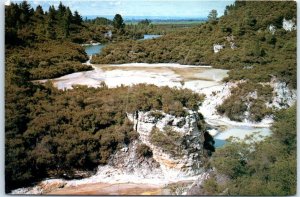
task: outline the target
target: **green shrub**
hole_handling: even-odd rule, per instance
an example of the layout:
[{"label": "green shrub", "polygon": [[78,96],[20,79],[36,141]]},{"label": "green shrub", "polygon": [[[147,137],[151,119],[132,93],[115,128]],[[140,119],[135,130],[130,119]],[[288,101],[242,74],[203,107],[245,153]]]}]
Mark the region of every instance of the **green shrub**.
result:
[{"label": "green shrub", "polygon": [[[272,93],[273,89],[269,85],[265,85],[257,84],[248,81],[244,83],[239,84],[236,88],[231,89],[231,95],[226,99],[225,99],[221,105],[217,106],[217,111],[219,114],[228,116],[232,120],[241,121],[245,118],[244,114],[248,109],[250,114],[249,118],[253,121],[259,122],[266,116],[271,114],[272,110],[265,105],[272,100]],[[254,94],[255,93],[257,98],[254,98],[248,95],[250,94]],[[247,106],[247,102],[248,104],[250,106]]]},{"label": "green shrub", "polygon": [[136,152],[138,158],[143,157],[152,157],[153,155],[153,153],[151,149],[147,145],[143,144],[139,144],[137,147]]},{"label": "green shrub", "polygon": [[172,155],[173,156],[180,156],[181,154],[181,149],[180,145],[182,140],[182,136],[177,132],[171,130],[170,128],[166,128],[165,131],[165,132],[160,131],[158,128],[154,127],[151,132],[150,135],[150,142],[156,146],[160,147],[164,151]]},{"label": "green shrub", "polygon": [[250,138],[249,141],[241,140],[231,142],[224,146],[223,148],[217,149],[211,160],[211,166],[215,169],[215,173],[229,178],[223,180],[222,186],[220,189],[220,184],[216,184],[216,180],[212,178],[204,182],[203,189],[210,195],[219,195],[224,192],[229,195],[294,195],[296,192],[296,178],[297,174],[296,155],[296,106],[294,105],[288,109],[277,112],[275,116],[275,122],[272,128],[272,135],[264,140],[265,141],[258,142]]},{"label": "green shrub", "polygon": [[151,111],[150,116],[156,117],[154,118],[157,119],[161,119],[165,116],[161,113],[163,112],[157,111]]}]

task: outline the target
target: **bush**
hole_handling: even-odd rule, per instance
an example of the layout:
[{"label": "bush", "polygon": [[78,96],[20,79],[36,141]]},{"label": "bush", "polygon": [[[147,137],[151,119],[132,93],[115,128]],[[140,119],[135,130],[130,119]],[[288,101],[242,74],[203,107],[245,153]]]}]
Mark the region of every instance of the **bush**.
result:
[{"label": "bush", "polygon": [[[6,177],[7,189],[24,186],[46,177],[59,178],[76,178],[76,171],[89,170],[94,171],[99,164],[107,164],[112,155],[125,144],[129,144],[138,137],[138,133],[133,129],[133,124],[127,119],[126,112],[142,109],[149,110],[160,110],[166,104],[161,99],[166,93],[172,102],[178,99],[182,106],[186,105],[190,97],[194,97],[192,92],[186,93],[166,87],[160,88],[156,86],[143,84],[132,86],[128,95],[128,87],[121,87],[110,89],[104,86],[97,88],[88,88],[84,86],[74,86],[72,90],[64,91],[54,88],[50,82],[44,86],[32,84],[28,79],[28,72],[21,72],[19,68],[27,68],[23,61],[16,64],[8,61],[7,65],[6,90],[6,108],[5,112],[6,120],[5,124],[6,134]],[[157,133],[156,145],[162,145],[163,149],[178,155],[178,143],[180,136],[175,132],[166,130],[167,134]],[[151,157],[151,150],[144,146],[139,146],[136,154]],[[154,115],[160,117],[160,112]]]},{"label": "bush", "polygon": [[157,111],[151,111],[150,116],[156,117],[154,118],[158,120],[163,118],[165,116],[161,113],[163,112]]},{"label": "bush", "polygon": [[138,158],[143,157],[152,157],[153,155],[152,150],[147,145],[143,144],[139,144],[137,147],[136,152]]},{"label": "bush", "polygon": [[211,160],[211,164],[217,174],[228,177],[229,179],[223,181],[222,190],[216,183],[214,177],[204,182],[204,190],[211,195],[219,195],[227,189],[227,193],[230,195],[294,195],[296,192],[296,175],[297,177],[296,153],[296,109],[295,105],[290,108],[276,113],[274,125],[272,128],[272,135],[263,141],[259,142],[249,138],[248,141],[242,140],[233,141],[224,146],[223,148],[217,149]]},{"label": "bush", "polygon": [[172,155],[173,156],[179,156],[183,153],[180,151],[182,151],[180,146],[182,141],[182,137],[180,134],[180,133],[173,131],[169,128],[167,128],[166,127],[165,132],[161,132],[158,128],[154,127],[151,132],[150,135],[150,142],[154,145],[159,147],[163,149],[162,150]]},{"label": "bush", "polygon": [[[247,81],[238,85],[236,88],[231,89],[231,95],[226,99],[225,99],[221,105],[217,106],[217,112],[222,115],[225,115],[231,119],[237,121],[242,121],[245,117],[246,119],[245,112],[248,110],[250,114],[249,116],[250,120],[257,122],[261,121],[263,118],[272,113],[272,109],[266,107],[266,103],[270,102],[272,98],[272,94],[273,88],[268,85],[255,84],[255,83]],[[256,95],[256,97],[250,95],[252,94]]]}]

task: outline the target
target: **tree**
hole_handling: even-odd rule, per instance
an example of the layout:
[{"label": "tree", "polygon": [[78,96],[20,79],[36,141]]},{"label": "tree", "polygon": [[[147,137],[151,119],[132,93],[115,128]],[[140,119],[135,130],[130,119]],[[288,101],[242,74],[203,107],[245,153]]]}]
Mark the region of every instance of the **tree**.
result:
[{"label": "tree", "polygon": [[56,34],[54,25],[55,21],[54,22],[55,18],[55,10],[54,6],[50,6],[49,8],[49,12],[47,17],[46,26],[46,36],[51,39],[55,39],[56,38]]},{"label": "tree", "polygon": [[58,16],[60,19],[63,18],[64,15],[67,9],[62,3],[61,1],[58,7]]},{"label": "tree", "polygon": [[227,16],[229,12],[230,7],[228,6],[227,5],[224,12],[224,16]]},{"label": "tree", "polygon": [[6,6],[5,9],[5,24],[6,28],[9,27],[16,28],[16,27],[18,28],[17,24],[18,24],[19,17],[21,13],[21,11],[18,5],[19,4],[14,4],[13,2],[10,6]]},{"label": "tree", "polygon": [[125,26],[125,24],[121,15],[120,14],[116,14],[113,20],[113,27],[119,30],[123,30]]},{"label": "tree", "polygon": [[33,11],[30,6],[27,2],[28,1],[23,1],[20,5],[21,12],[20,17],[21,22],[23,23],[27,23],[29,19],[33,14]]},{"label": "tree", "polygon": [[70,25],[72,17],[72,13],[70,9],[68,8],[70,7],[67,7],[62,19],[63,30],[64,32],[64,36],[66,39],[69,35]]},{"label": "tree", "polygon": [[138,24],[142,25],[149,26],[151,22],[151,20],[145,19],[146,20],[141,20]]},{"label": "tree", "polygon": [[20,7],[22,11],[23,12],[28,16],[32,14],[31,11],[32,11],[30,5],[26,2],[28,1],[23,1],[20,5]]},{"label": "tree", "polygon": [[217,14],[218,16],[217,10],[213,9],[214,10],[211,10],[208,16],[208,21],[211,22],[216,23],[217,21]]},{"label": "tree", "polygon": [[44,13],[44,12],[41,6],[39,4],[36,8],[35,15],[39,17],[43,15]]},{"label": "tree", "polygon": [[81,24],[83,21],[82,17],[80,16],[77,10],[74,12],[74,15],[73,20],[75,24],[80,25],[81,25]]},{"label": "tree", "polygon": [[48,18],[52,18],[50,19],[55,20],[56,11],[54,6],[53,5],[49,7],[48,16]]},{"label": "tree", "polygon": [[[256,25],[257,21],[255,17],[250,13],[252,12],[246,11],[246,17],[244,19],[244,23],[250,27],[252,27],[252,28]],[[253,30],[255,30],[254,28]]]}]

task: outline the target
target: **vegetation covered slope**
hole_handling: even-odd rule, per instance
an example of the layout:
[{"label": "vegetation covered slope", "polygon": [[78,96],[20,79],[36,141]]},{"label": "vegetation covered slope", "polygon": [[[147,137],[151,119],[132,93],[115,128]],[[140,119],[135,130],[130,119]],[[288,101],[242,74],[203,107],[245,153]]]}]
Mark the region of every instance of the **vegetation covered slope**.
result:
[{"label": "vegetation covered slope", "polygon": [[[296,193],[297,176],[296,149],[296,105],[288,109],[280,111],[276,115],[276,121],[272,127],[273,135],[262,142],[256,142],[249,139],[248,143],[244,141],[236,141],[226,145],[224,148],[216,149],[211,162],[211,166],[214,168],[217,175],[213,176],[204,183],[204,194],[211,195],[266,195],[270,196],[285,195],[295,195]],[[221,181],[217,178],[220,174],[228,177],[227,181]]]},{"label": "vegetation covered slope", "polygon": [[100,164],[106,164],[110,156],[119,148],[137,138],[137,133],[133,130],[133,126],[127,118],[126,112],[145,111],[157,109],[178,116],[185,115],[186,108],[195,110],[203,98],[189,90],[178,90],[165,87],[159,88],[155,86],[138,85],[131,87],[121,87],[109,90],[105,85],[99,88],[89,88],[82,86],[76,86],[73,90],[64,91],[54,88],[51,84],[41,85],[34,85],[29,81],[26,66],[23,62],[16,62],[6,74],[5,101],[5,168],[6,190],[25,186],[46,177],[54,177],[74,178],[79,170],[93,170]]},{"label": "vegetation covered slope", "polygon": [[[72,90],[62,91],[55,89],[51,84],[41,85],[33,84],[30,80],[51,78],[79,71],[92,69],[91,67],[81,64],[88,59],[82,47],[74,42],[81,43],[89,40],[98,41],[103,41],[103,28],[112,28],[107,24],[97,25],[92,22],[84,24],[78,12],[72,13],[69,8],[60,3],[56,10],[52,5],[47,13],[39,6],[34,10],[26,1],[19,4],[12,4],[5,9],[6,19],[5,34],[6,38],[5,81],[5,164],[6,191],[31,184],[46,177],[56,177],[75,178],[80,170],[93,170],[100,164],[105,164],[110,156],[120,147],[131,142],[138,134],[132,130],[132,125],[126,117],[126,112],[133,112],[137,110],[147,111],[153,109],[158,109],[177,116],[184,116],[186,108],[195,110],[203,98],[187,90],[180,90],[141,85],[130,88],[124,87],[109,89],[104,85],[99,88],[76,87]],[[122,39],[126,38],[130,33],[123,32]]]},{"label": "vegetation covered slope", "polygon": [[[217,68],[221,68],[230,69],[229,76],[225,81],[232,81],[243,80],[248,91],[238,95],[233,94],[227,101],[227,103],[220,107],[219,112],[226,115],[233,120],[243,120],[245,108],[239,106],[239,100],[242,100],[249,94],[260,90],[260,86],[264,86],[262,95],[269,95],[273,92],[270,86],[257,83],[269,82],[274,78],[287,83],[290,88],[296,88],[296,31],[287,31],[282,28],[283,19],[296,21],[296,3],[293,1],[275,1],[271,2],[261,1],[236,1],[233,5],[227,6],[225,11],[225,15],[220,18],[192,28],[184,29],[179,29],[162,37],[153,40],[139,41],[127,41],[120,43],[107,45],[103,50],[101,54],[93,58],[93,63],[117,63],[140,62],[155,63],[162,62],[186,64],[209,64]],[[269,97],[260,97],[249,104],[248,110],[256,114],[249,118],[254,121],[260,121],[273,110],[266,108],[265,103],[269,102]],[[226,46],[219,52],[214,54],[213,45],[218,44]],[[276,30],[273,34],[270,30],[270,26],[273,26]],[[235,108],[239,110],[234,112],[229,109]],[[240,114],[237,118],[236,113]]]},{"label": "vegetation covered slope", "polygon": [[48,11],[44,11],[41,6],[37,6],[34,10],[25,0],[19,4],[13,3],[10,5],[5,7],[5,30],[6,44],[15,44],[13,45],[29,44],[33,42],[44,42],[49,40],[58,40],[71,41],[75,43],[84,43],[89,41],[106,42],[109,40],[104,35],[107,31],[108,27],[105,25],[100,25],[96,27],[92,25],[84,23],[82,18],[76,10],[73,14],[68,6],[64,6],[61,1],[57,9],[53,6],[50,6]]},{"label": "vegetation covered slope", "polygon": [[89,59],[80,44],[84,43],[97,42],[103,43],[142,38],[142,33],[156,30],[153,26],[142,24],[122,26],[121,30],[112,26],[113,22],[105,18],[99,18],[84,21],[76,10],[73,14],[69,8],[60,3],[57,8],[50,6],[48,11],[44,11],[40,5],[33,9],[25,0],[19,4],[15,3],[5,7],[5,37],[6,59],[7,64],[16,60],[26,62],[27,68],[29,72],[29,78],[33,80],[38,79],[55,78],[66,74],[93,69],[89,66],[80,64]]},{"label": "vegetation covered slope", "polygon": [[25,1],[19,4],[15,4],[13,3],[5,8],[5,34],[6,64],[6,72],[19,62],[23,62],[24,64],[22,69],[26,70],[29,80],[38,79],[51,78],[60,76],[74,72],[86,70],[91,70],[91,66],[83,65],[81,64],[89,59],[81,46],[70,42],[73,36],[83,29],[81,16],[76,11],[73,15],[69,8],[60,4],[57,10],[51,6],[48,12],[44,12],[39,5],[35,10]]}]

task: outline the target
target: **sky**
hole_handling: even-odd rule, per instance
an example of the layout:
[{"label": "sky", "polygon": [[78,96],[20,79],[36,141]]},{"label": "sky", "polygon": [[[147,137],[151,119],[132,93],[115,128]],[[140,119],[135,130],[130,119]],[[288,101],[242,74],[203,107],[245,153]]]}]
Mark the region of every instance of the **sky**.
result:
[{"label": "sky", "polygon": [[[150,16],[175,17],[198,18],[202,18],[207,17],[209,13],[212,9],[216,9],[219,16],[223,15],[226,5],[232,4],[235,0],[221,0],[217,1],[199,0],[80,0],[62,0],[63,4],[70,7],[73,12],[76,10],[83,16],[89,16],[93,15],[102,16],[113,16],[118,13],[124,17],[133,16]],[[48,10],[50,5],[58,6],[60,0],[53,0],[49,1],[43,0],[28,0],[34,9],[38,5],[42,5],[44,10]]]}]

